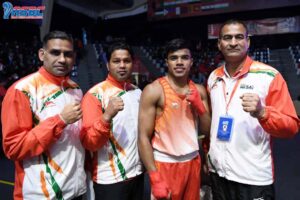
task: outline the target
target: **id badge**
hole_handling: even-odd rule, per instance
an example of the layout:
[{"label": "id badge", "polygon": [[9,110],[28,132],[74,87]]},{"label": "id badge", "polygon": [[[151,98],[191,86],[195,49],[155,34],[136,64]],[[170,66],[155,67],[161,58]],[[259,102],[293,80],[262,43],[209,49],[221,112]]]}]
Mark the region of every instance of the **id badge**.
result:
[{"label": "id badge", "polygon": [[226,115],[224,116],[220,116],[218,128],[217,137],[220,140],[225,141],[229,141],[231,137],[233,127],[233,123],[234,121],[233,117],[229,116],[230,115]]}]

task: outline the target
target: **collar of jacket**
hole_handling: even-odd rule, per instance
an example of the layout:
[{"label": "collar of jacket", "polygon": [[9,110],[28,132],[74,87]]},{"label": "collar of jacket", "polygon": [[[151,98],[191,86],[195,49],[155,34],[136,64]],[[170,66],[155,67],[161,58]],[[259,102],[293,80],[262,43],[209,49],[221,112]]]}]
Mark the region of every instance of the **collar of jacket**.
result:
[{"label": "collar of jacket", "polygon": [[54,84],[60,86],[65,83],[67,83],[67,82],[69,78],[68,76],[55,76],[47,71],[43,66],[41,67],[40,68],[38,72],[43,76],[49,81]]},{"label": "collar of jacket", "polygon": [[[237,78],[235,77],[239,77],[249,72],[251,64],[253,63],[253,59],[252,61],[251,57],[247,56],[243,64],[243,66],[239,71],[235,72],[235,74],[231,77]],[[221,66],[223,67],[218,68],[216,72],[216,76],[219,78],[222,78],[225,74],[225,66]]]},{"label": "collar of jacket", "polygon": [[131,86],[129,79],[128,81],[124,81],[120,82],[118,81],[113,77],[109,74],[106,80],[108,81],[115,86],[123,90],[127,90],[127,88],[130,84]]}]

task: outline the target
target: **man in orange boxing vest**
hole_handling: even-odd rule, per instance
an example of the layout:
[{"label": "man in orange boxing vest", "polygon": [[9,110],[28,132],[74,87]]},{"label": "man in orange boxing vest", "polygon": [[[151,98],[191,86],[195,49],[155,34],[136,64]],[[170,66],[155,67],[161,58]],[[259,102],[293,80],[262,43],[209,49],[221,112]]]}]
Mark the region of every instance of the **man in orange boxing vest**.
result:
[{"label": "man in orange boxing vest", "polygon": [[[143,91],[140,104],[138,129],[139,131],[138,145],[141,158],[149,174],[152,194],[156,199],[189,200],[199,200],[200,176],[200,158],[198,152],[198,146],[197,135],[198,131],[197,126],[204,133],[208,133],[210,128],[210,115],[208,107],[206,89],[202,86],[194,83],[188,78],[193,62],[191,51],[188,43],[182,39],[174,39],[167,43],[165,49],[165,60],[168,67],[168,74],[160,78],[147,86]],[[197,122],[199,116],[199,125]]]}]

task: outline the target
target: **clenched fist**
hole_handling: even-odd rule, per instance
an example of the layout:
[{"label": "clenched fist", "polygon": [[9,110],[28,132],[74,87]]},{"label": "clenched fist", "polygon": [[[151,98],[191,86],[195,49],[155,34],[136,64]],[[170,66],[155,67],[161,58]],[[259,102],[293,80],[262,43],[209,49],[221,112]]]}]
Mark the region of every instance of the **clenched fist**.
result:
[{"label": "clenched fist", "polygon": [[80,103],[72,103],[65,105],[65,106],[60,114],[61,118],[63,119],[66,124],[71,124],[79,120],[82,116],[82,112]]},{"label": "clenched fist", "polygon": [[257,94],[253,93],[245,93],[240,97],[242,101],[242,105],[243,109],[245,112],[249,112],[251,116],[259,119],[263,118],[265,114],[265,110],[261,103],[260,97]]},{"label": "clenched fist", "polygon": [[124,109],[124,104],[123,100],[119,97],[111,97],[109,101],[105,111],[103,115],[103,117],[106,122],[110,122],[113,117],[120,111]]},{"label": "clenched fist", "polygon": [[186,96],[187,96],[186,100],[189,102],[190,102],[194,109],[196,109],[197,112],[200,116],[206,112],[206,110],[200,95],[199,91],[195,88],[190,90],[189,90]]}]

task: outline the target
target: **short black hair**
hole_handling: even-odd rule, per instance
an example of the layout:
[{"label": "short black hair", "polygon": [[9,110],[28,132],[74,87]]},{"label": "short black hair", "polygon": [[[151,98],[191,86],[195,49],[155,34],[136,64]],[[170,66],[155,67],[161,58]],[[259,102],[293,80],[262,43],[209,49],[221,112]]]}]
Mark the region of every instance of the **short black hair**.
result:
[{"label": "short black hair", "polygon": [[239,24],[243,26],[245,28],[246,32],[246,36],[248,37],[248,29],[246,24],[244,24],[246,23],[242,21],[237,19],[230,19],[226,21],[221,25],[219,32],[219,39],[221,39],[222,35],[221,36],[222,32],[222,28],[223,30],[224,26],[234,24]]},{"label": "short black hair", "polygon": [[190,42],[184,39],[180,38],[176,38],[169,41],[165,44],[163,52],[163,58],[166,60],[169,54],[181,49],[189,49],[189,50],[192,56],[192,47]]},{"label": "short black hair", "polygon": [[116,41],[114,42],[108,47],[106,55],[107,60],[109,63],[112,53],[116,50],[127,50],[129,53],[132,59],[133,59],[134,55],[134,53],[130,45],[124,41]]},{"label": "short black hair", "polygon": [[52,31],[45,35],[43,39],[43,47],[47,47],[46,46],[49,40],[54,39],[58,39],[67,40],[73,44],[73,40],[72,35],[66,33],[66,32],[55,30],[56,31]]}]

